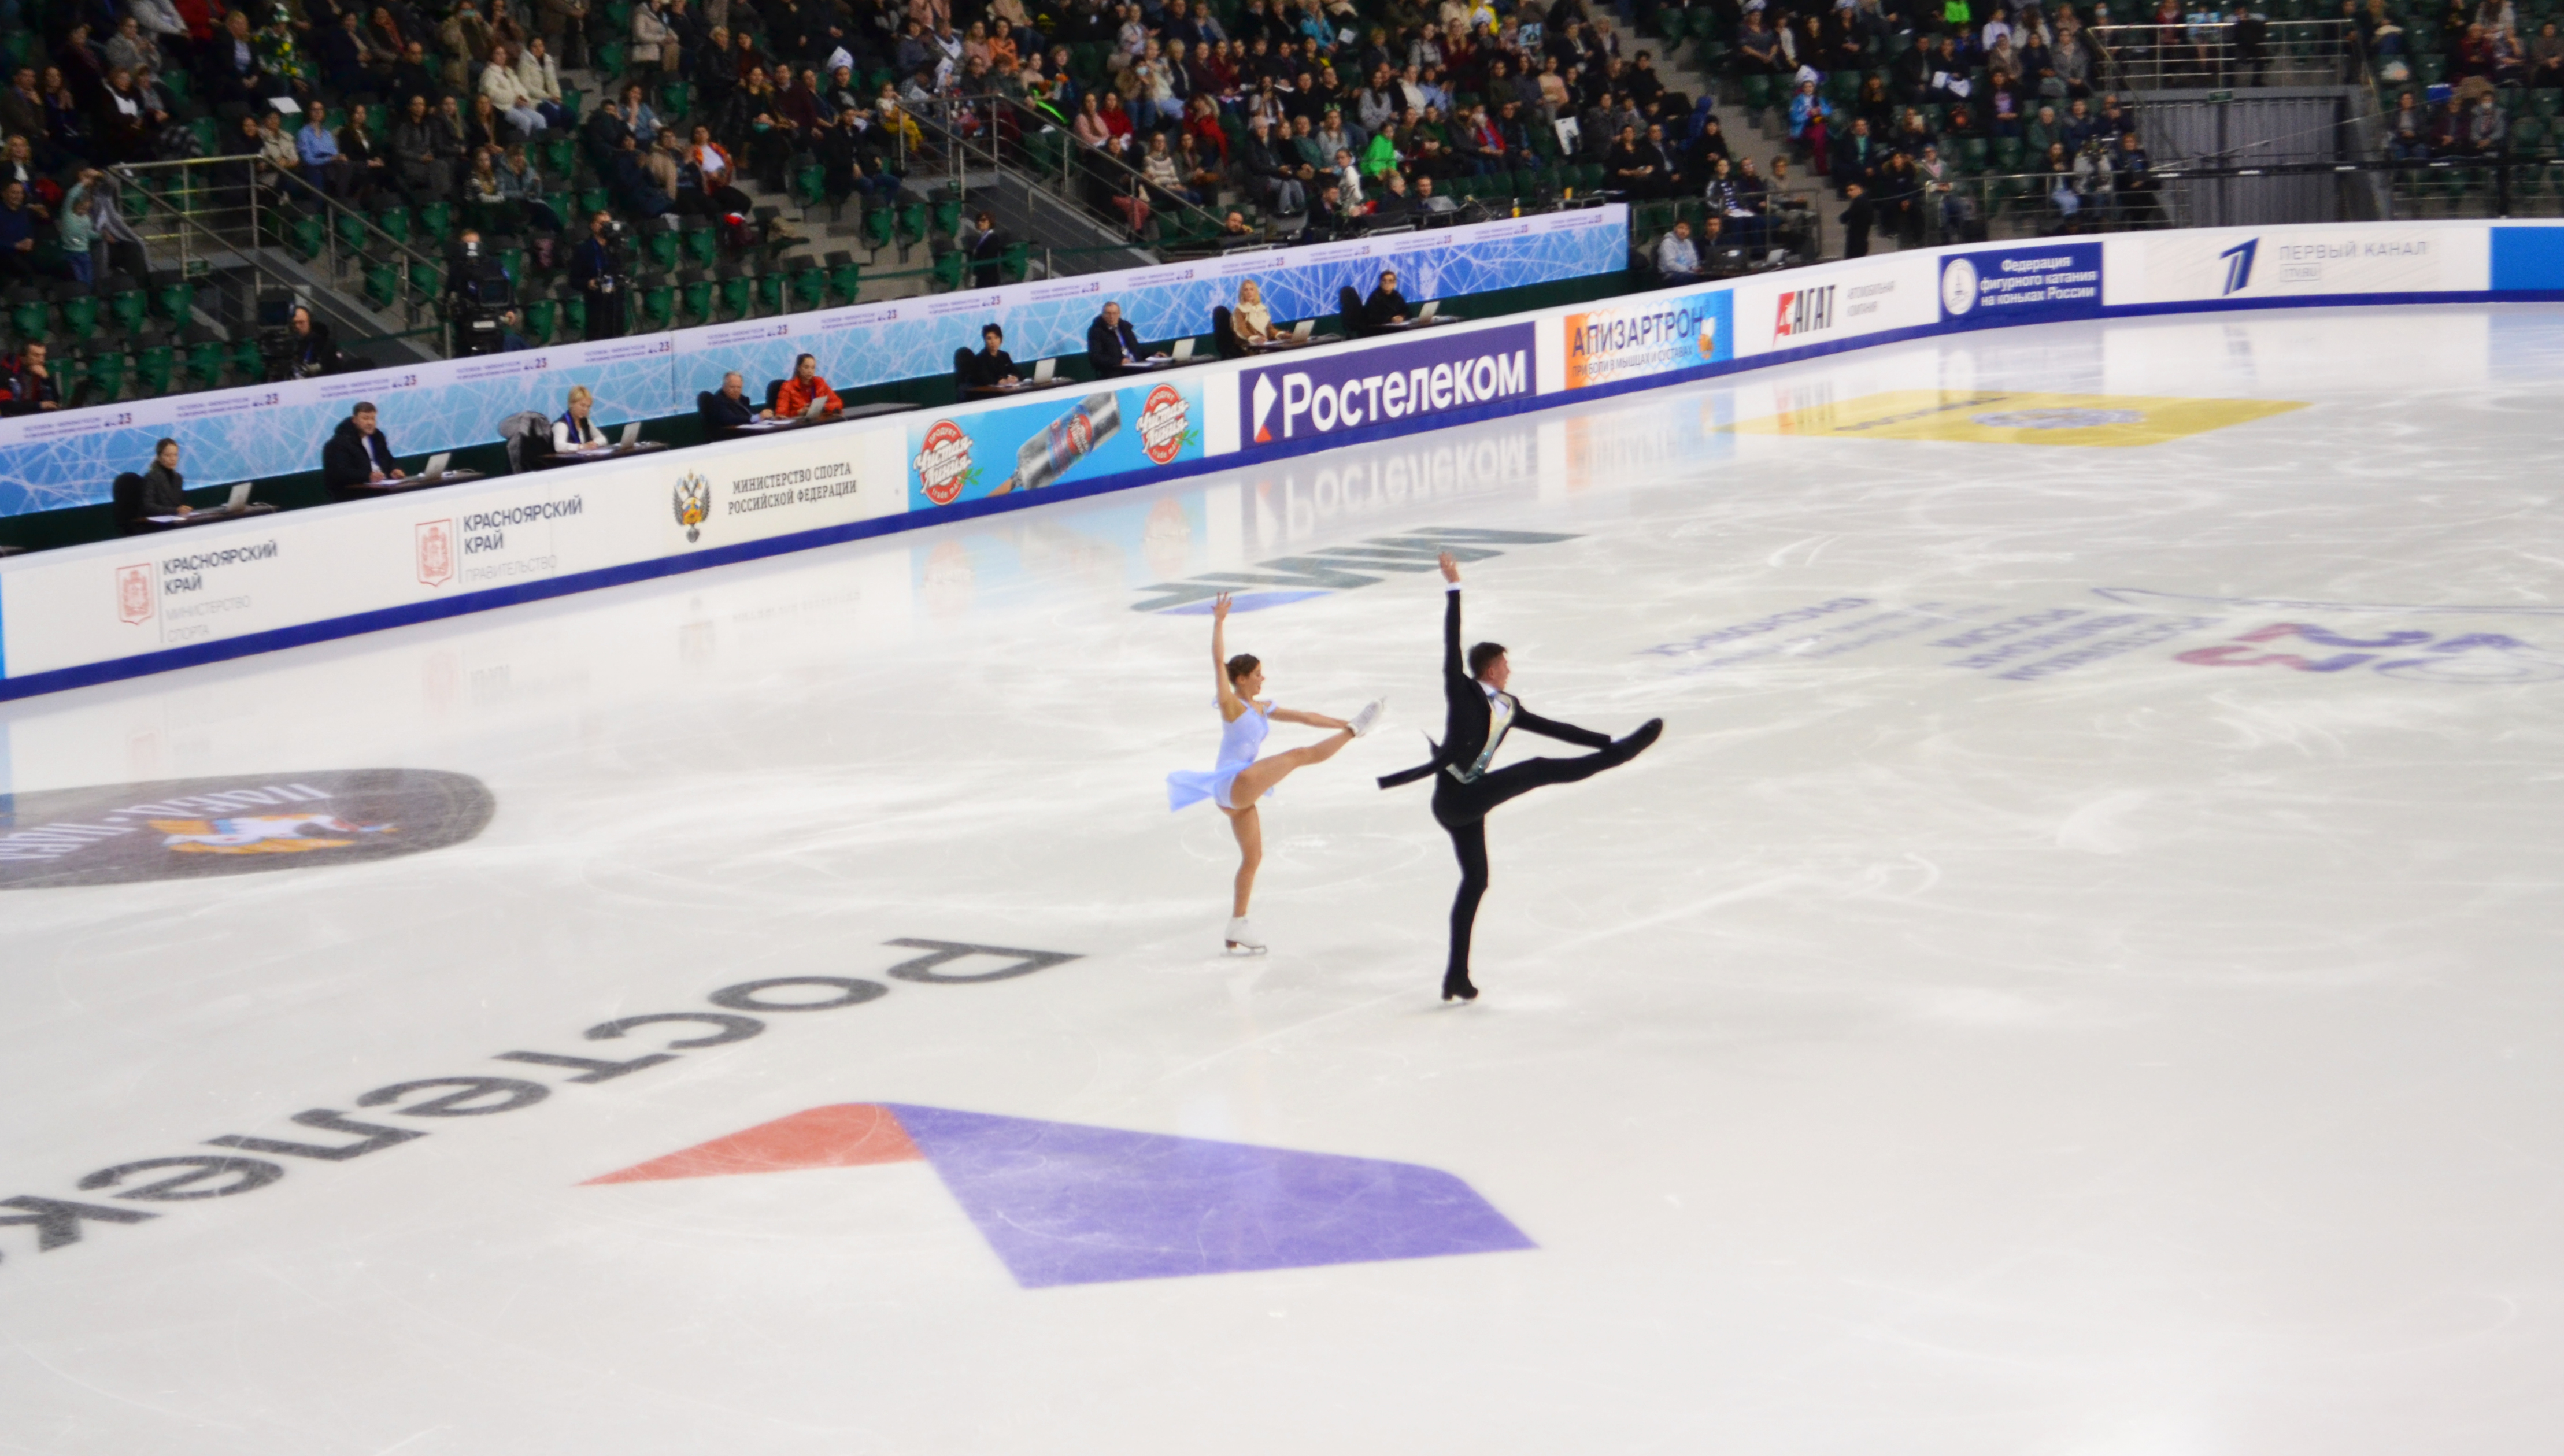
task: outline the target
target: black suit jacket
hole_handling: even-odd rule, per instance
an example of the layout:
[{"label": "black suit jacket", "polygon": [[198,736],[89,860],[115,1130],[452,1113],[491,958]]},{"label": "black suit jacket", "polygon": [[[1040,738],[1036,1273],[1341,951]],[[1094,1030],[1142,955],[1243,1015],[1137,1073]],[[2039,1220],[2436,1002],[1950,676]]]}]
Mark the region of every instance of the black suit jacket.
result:
[{"label": "black suit jacket", "polygon": [[[1472,764],[1486,747],[1493,717],[1485,688],[1467,672],[1462,646],[1460,592],[1447,591],[1443,675],[1446,700],[1446,733],[1428,762],[1378,779],[1383,788],[1396,787],[1451,767]],[[1607,748],[1612,740],[1605,734],[1538,717],[1523,706],[1518,698],[1505,694],[1514,709],[1510,727],[1591,748]]]},{"label": "black suit jacket", "polygon": [[380,470],[387,476],[396,467],[386,434],[380,426],[369,436],[361,434],[351,418],[342,420],[322,453],[323,485],[334,491],[368,484],[373,471]]},{"label": "black suit jacket", "polygon": [[1132,359],[1140,356],[1140,346],[1128,317],[1110,328],[1100,316],[1091,323],[1088,333],[1088,348],[1089,356],[1099,378],[1116,376],[1126,372],[1125,350]]},{"label": "black suit jacket", "polygon": [[995,386],[1017,371],[1009,353],[1001,349],[992,355],[983,348],[970,351],[957,372],[962,386],[980,388]]},{"label": "black suit jacket", "polygon": [[1376,287],[1365,303],[1366,322],[1374,329],[1383,328],[1398,317],[1410,314],[1411,310],[1400,292]]},{"label": "black suit jacket", "polygon": [[726,430],[754,423],[757,408],[745,394],[736,401],[721,391],[710,391],[699,397],[699,413],[707,427],[717,431]]}]

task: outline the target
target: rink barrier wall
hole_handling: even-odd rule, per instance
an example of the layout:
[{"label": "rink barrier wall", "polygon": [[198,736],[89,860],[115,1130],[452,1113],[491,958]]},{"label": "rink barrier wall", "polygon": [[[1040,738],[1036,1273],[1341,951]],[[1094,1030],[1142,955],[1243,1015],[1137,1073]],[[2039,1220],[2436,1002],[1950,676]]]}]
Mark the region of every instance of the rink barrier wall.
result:
[{"label": "rink barrier wall", "polygon": [[1984,327],[2244,309],[2564,301],[2564,225],[2448,223],[2208,230],[1921,250],[1475,321],[1275,358],[1214,362],[1012,402],[991,402],[241,521],[0,560],[0,699],[25,697],[528,602],[1845,351]]},{"label": "rink barrier wall", "polygon": [[271,479],[315,470],[322,444],[357,399],[383,404],[383,429],[403,456],[493,444],[499,420],[529,410],[556,417],[572,383],[590,387],[598,421],[646,420],[694,412],[696,393],[719,387],[723,371],[742,370],[753,391],[788,374],[799,352],[816,354],[821,372],[841,391],[950,374],[956,347],[977,349],[985,322],[1005,327],[1010,352],[1024,361],[1083,353],[1087,327],[1105,301],[1118,302],[1142,340],[1199,335],[1214,306],[1233,300],[1242,279],[1257,280],[1277,319],[1334,315],[1341,287],[1368,293],[1382,268],[1394,268],[1412,297],[1451,297],[1562,282],[1622,269],[1628,246],[1628,208],[1619,204],[1520,218],[905,299],[658,333],[130,401],[0,420],[0,518],[107,503],[113,475],[146,464],[158,437],[179,442],[190,478],[205,483]]}]

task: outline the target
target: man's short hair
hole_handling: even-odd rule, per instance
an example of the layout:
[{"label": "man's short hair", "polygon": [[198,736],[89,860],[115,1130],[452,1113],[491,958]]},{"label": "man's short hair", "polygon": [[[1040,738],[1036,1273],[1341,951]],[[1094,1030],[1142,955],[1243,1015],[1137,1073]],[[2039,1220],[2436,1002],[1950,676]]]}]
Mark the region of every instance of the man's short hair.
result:
[{"label": "man's short hair", "polygon": [[1506,650],[1502,645],[1492,642],[1481,642],[1470,648],[1467,658],[1468,667],[1472,678],[1482,677],[1488,668],[1497,660],[1506,655]]},{"label": "man's short hair", "polygon": [[992,335],[1002,339],[1004,335],[1002,327],[997,323],[992,321],[983,325],[981,332],[984,337]]},{"label": "man's short hair", "polygon": [[161,450],[176,447],[178,443],[173,439],[164,437],[156,441],[154,449],[155,456]]},{"label": "man's short hair", "polygon": [[370,401],[359,401],[351,408],[351,419],[354,415],[377,412],[376,405]]}]

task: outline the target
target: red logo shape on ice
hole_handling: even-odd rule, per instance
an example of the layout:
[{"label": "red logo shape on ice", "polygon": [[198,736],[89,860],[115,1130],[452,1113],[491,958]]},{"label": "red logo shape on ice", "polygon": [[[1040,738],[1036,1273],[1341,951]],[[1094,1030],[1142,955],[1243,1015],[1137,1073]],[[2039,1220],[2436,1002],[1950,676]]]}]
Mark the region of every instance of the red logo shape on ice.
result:
[{"label": "red logo shape on ice", "polygon": [[816,1168],[856,1166],[921,1160],[923,1155],[891,1111],[879,1105],[857,1104],[814,1108],[585,1181],[592,1185]]},{"label": "red logo shape on ice", "polygon": [[117,604],[120,620],[128,624],[139,625],[149,620],[154,614],[156,604],[151,567],[147,564],[121,566],[116,573]]},{"label": "red logo shape on ice", "polygon": [[423,586],[440,587],[453,579],[455,572],[453,522],[449,520],[422,522],[415,526],[418,578]]},{"label": "red logo shape on ice", "polygon": [[1153,390],[1141,413],[1138,424],[1141,446],[1150,459],[1161,465],[1170,464],[1180,454],[1188,434],[1188,408],[1180,392],[1172,386],[1160,385]]},{"label": "red logo shape on ice", "polygon": [[938,506],[950,504],[960,496],[971,471],[971,440],[956,422],[945,420],[936,423],[927,431],[913,465],[920,486],[929,501]]}]

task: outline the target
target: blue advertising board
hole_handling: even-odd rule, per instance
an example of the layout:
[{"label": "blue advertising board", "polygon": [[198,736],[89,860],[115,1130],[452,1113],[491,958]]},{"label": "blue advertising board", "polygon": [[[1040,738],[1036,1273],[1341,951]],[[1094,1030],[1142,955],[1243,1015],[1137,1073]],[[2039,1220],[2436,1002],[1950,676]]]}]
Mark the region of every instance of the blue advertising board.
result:
[{"label": "blue advertising board", "polygon": [[907,478],[910,510],[920,511],[1052,486],[1163,469],[1203,454],[1201,385],[1197,378],[1141,379],[1134,382],[1047,391],[1036,402],[935,418],[923,416],[909,428]]},{"label": "blue advertising board", "polygon": [[1535,397],[1534,325],[1528,322],[1489,328],[1443,330],[1427,328],[1407,342],[1361,350],[1313,349],[1276,364],[1245,369],[1236,375],[1242,448],[1249,451],[1366,428],[1398,424],[1423,416],[1507,400]]},{"label": "blue advertising board", "polygon": [[2102,245],[2097,239],[1974,250],[1941,259],[1940,298],[1942,322],[1956,326],[1997,326],[2098,316],[2102,300]]}]

